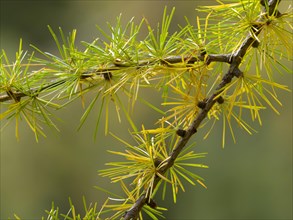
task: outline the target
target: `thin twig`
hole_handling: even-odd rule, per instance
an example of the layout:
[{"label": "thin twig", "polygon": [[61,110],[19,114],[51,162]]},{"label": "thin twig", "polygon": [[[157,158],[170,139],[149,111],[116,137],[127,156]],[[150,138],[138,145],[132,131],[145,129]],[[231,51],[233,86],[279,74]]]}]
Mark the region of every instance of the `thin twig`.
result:
[{"label": "thin twig", "polygon": [[[186,65],[186,66],[190,65],[191,69],[193,63],[201,61],[205,61],[207,65],[212,62],[225,62],[230,63],[230,54],[212,54],[205,56],[203,53],[198,56],[170,56],[164,59],[160,60],[143,60],[137,63],[120,63],[116,62],[108,65],[108,66],[102,68],[90,70],[82,73],[80,77],[83,79],[89,78],[93,76],[93,74],[104,76],[110,72],[115,71],[122,70],[128,68],[137,68],[137,69],[155,64],[156,63],[160,63],[166,65],[172,65],[182,63]],[[32,88],[29,90],[24,92],[16,91],[12,91],[11,88],[2,95],[0,95],[0,102],[4,102],[15,99],[12,97],[15,97],[19,100],[23,97],[32,95],[36,96],[48,89],[52,89],[53,88],[61,85],[65,83],[67,79],[61,79],[63,80],[58,79],[58,80],[53,81],[44,86],[36,88]]]}]

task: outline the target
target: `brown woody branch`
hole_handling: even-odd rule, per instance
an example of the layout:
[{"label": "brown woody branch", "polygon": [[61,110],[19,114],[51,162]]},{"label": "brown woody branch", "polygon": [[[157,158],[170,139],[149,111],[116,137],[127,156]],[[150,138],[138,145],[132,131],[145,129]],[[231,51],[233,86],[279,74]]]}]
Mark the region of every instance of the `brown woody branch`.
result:
[{"label": "brown woody branch", "polygon": [[[168,162],[158,172],[164,174],[169,168],[173,166],[174,162],[193,134],[195,134],[199,126],[206,117],[208,113],[217,101],[215,98],[222,92],[224,87],[231,82],[234,77],[240,77],[243,73],[240,71],[239,66],[241,62],[249,47],[257,45],[254,38],[249,33],[236,52],[230,55],[219,55],[218,56],[213,55],[213,61],[217,61],[215,57],[219,58],[218,62],[226,62],[230,64],[229,68],[227,72],[223,77],[221,82],[217,87],[215,92],[208,98],[206,100],[201,110],[193,121],[183,135],[179,135],[181,138],[176,146],[169,156]],[[139,214],[142,208],[147,202],[151,196],[151,195],[143,193],[138,199],[130,209],[123,216],[124,220],[134,220],[139,218]],[[260,17],[258,21],[261,21],[265,19],[266,14],[270,15],[274,14],[279,17],[282,14],[276,9],[281,0],[261,0],[261,3],[264,7],[264,13]],[[263,24],[261,22],[257,22],[258,25],[255,25],[252,30],[256,36],[261,32]],[[158,175],[154,181],[153,188],[155,188],[161,179]]]}]

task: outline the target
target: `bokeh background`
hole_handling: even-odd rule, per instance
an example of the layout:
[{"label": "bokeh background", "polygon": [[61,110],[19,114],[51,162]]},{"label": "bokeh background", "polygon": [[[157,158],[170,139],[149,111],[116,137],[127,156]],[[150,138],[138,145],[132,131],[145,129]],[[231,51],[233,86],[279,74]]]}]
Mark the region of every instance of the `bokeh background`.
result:
[{"label": "bokeh background", "polygon": [[[209,169],[196,171],[205,178],[208,189],[197,186],[186,185],[186,192],[179,192],[177,204],[173,204],[171,199],[158,203],[170,210],[164,214],[167,219],[278,219],[292,219],[292,93],[279,91],[279,95],[283,105],[279,110],[281,114],[277,116],[271,109],[263,112],[263,126],[253,125],[259,131],[252,136],[237,129],[237,144],[229,141],[224,149],[221,148],[221,127],[216,128],[208,140],[202,141],[203,133],[199,132],[193,140],[197,143],[196,151],[209,153],[203,162],[209,165]],[[58,123],[61,132],[47,131],[48,138],[41,138],[38,144],[28,128],[21,126],[20,141],[16,141],[13,123],[1,132],[1,199],[0,218],[4,220],[13,217],[14,212],[23,219],[40,219],[51,206],[52,202],[60,208],[60,212],[66,213],[69,208],[68,200],[70,196],[78,211],[83,211],[82,198],[84,195],[88,203],[97,202],[102,205],[106,195],[93,187],[97,185],[119,193],[119,189],[109,184],[109,180],[98,176],[97,170],[104,167],[105,162],[113,160],[113,156],[109,155],[106,150],[121,150],[122,145],[109,136],[104,137],[102,129],[95,142],[92,138],[95,124],[96,114],[92,114],[83,129],[76,131],[83,111],[79,100],[66,108],[55,113],[63,121]],[[187,16],[193,24],[198,14],[194,9],[199,5],[212,4],[216,1],[73,1],[1,1],[1,28],[1,48],[5,50],[12,59],[18,47],[19,39],[23,38],[24,49],[31,51],[31,43],[44,50],[56,53],[56,48],[47,28],[49,24],[56,31],[60,25],[66,34],[73,29],[77,29],[78,37],[77,42],[84,41],[90,42],[98,36],[97,25],[105,29],[108,22],[115,24],[116,17],[121,13],[125,22],[134,16],[139,23],[143,16],[154,26],[160,21],[165,5],[176,8],[172,31],[178,30],[177,24],[185,25],[184,16]],[[134,116],[138,123],[144,122],[150,128],[158,117],[156,113],[145,107],[137,106]],[[121,125],[114,117],[110,125],[111,132],[128,140],[128,125],[125,119]],[[292,90],[292,75],[286,74],[277,76],[278,82],[287,84]],[[148,97],[152,99],[157,95],[150,93]],[[289,0],[283,1],[283,5],[290,4]]]}]

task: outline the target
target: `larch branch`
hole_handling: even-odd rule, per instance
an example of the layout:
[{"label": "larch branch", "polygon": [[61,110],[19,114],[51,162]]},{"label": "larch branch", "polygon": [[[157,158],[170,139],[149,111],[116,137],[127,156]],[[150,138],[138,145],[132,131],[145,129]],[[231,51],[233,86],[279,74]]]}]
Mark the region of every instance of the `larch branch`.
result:
[{"label": "larch branch", "polygon": [[[213,56],[216,62],[215,56],[217,57],[219,62],[224,62],[231,63],[227,72],[223,77],[221,82],[217,87],[215,92],[207,99],[204,106],[190,125],[186,131],[184,135],[179,141],[169,156],[168,162],[158,171],[163,174],[171,167],[172,167],[176,159],[182,150],[186,145],[192,136],[196,133],[197,129],[205,118],[213,106],[217,101],[215,98],[220,94],[225,86],[231,82],[234,77],[240,77],[242,73],[239,68],[243,58],[247,51],[249,47],[251,47],[255,41],[255,39],[249,33],[241,44],[236,52],[230,55],[223,55]],[[124,220],[133,220],[138,219],[139,213],[146,202],[151,195],[147,195],[143,193],[130,209],[126,212],[124,216]],[[279,17],[280,13],[276,8],[281,0],[267,0],[267,3],[264,3],[264,0],[261,0],[261,3],[264,7],[264,11],[271,15],[275,12]],[[261,22],[258,26],[253,29],[255,35],[257,36],[261,32],[263,23],[262,25]],[[158,175],[154,181],[153,188],[155,188],[161,179]],[[261,21],[266,14],[267,13],[263,13],[259,18]]]}]

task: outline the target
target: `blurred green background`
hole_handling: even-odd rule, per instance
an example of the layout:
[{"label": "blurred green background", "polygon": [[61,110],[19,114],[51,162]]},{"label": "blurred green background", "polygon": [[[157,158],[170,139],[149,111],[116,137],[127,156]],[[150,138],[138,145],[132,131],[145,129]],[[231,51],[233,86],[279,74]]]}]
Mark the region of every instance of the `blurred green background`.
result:
[{"label": "blurred green background", "polygon": [[[218,126],[208,140],[202,141],[203,133],[199,131],[195,138],[198,152],[208,152],[207,158],[203,160],[211,168],[196,171],[206,179],[207,190],[199,186],[194,187],[186,184],[186,192],[179,192],[177,204],[173,204],[171,199],[158,203],[170,210],[164,214],[169,219],[292,219],[292,93],[280,91],[279,95],[284,107],[278,109],[282,115],[277,115],[269,109],[262,114],[263,126],[254,126],[259,132],[251,136],[237,128],[237,144],[228,141],[225,149],[221,149],[221,126]],[[101,206],[105,199],[105,195],[93,187],[97,185],[118,192],[119,190],[106,179],[98,176],[97,170],[104,167],[104,163],[113,160],[113,156],[107,154],[105,150],[122,149],[122,145],[109,136],[104,136],[101,130],[95,142],[92,137],[95,124],[96,114],[92,114],[81,131],[77,131],[78,123],[83,111],[80,102],[76,102],[56,113],[63,121],[58,123],[61,133],[47,131],[48,138],[41,138],[39,143],[36,143],[33,135],[28,128],[22,126],[19,143],[15,138],[13,123],[1,133],[1,219],[13,218],[14,213],[25,219],[40,219],[51,206],[52,200],[64,214],[69,210],[68,200],[70,196],[78,211],[82,210],[82,197],[85,196],[88,203],[97,201]],[[198,14],[194,9],[199,5],[212,4],[216,1],[23,1],[1,1],[1,49],[5,49],[12,59],[18,47],[19,39],[22,38],[25,49],[32,50],[27,46],[31,43],[44,50],[56,53],[56,48],[47,28],[48,23],[55,31],[60,26],[66,33],[75,28],[78,34],[78,41],[90,42],[97,37],[98,32],[95,25],[106,28],[106,22],[114,24],[117,16],[122,13],[123,19],[128,20],[134,16],[138,23],[144,15],[154,27],[161,19],[164,6],[177,7],[173,21],[172,31],[177,30],[177,24],[185,25],[184,16],[187,16],[193,24]],[[137,106],[134,116],[138,123],[144,122],[150,128],[159,116],[151,110],[142,106]],[[120,125],[115,118],[111,121],[110,130],[123,139],[128,139],[128,125],[125,120]],[[292,90],[292,74],[278,75],[278,82],[287,84]],[[159,95],[149,93],[149,99]],[[283,5],[287,4],[291,1],[283,1]]]}]

